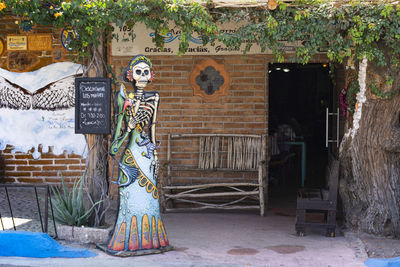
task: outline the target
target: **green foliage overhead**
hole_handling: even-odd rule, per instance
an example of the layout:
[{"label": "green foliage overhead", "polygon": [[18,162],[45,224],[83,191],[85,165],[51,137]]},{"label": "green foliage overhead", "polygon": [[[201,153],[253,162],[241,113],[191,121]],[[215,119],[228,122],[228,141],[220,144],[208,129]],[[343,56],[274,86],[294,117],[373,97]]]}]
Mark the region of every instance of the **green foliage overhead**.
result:
[{"label": "green foliage overhead", "polygon": [[218,10],[220,21],[234,20],[239,21],[247,21],[247,24],[239,28],[235,34],[220,37],[227,45],[239,47],[244,41],[248,44],[257,43],[264,49],[268,47],[271,49],[279,62],[283,61],[285,52],[283,48],[283,41],[294,44],[300,44],[293,59],[303,63],[308,63],[312,56],[320,51],[326,52],[330,60],[337,62],[341,62],[347,57],[354,54],[356,59],[361,59],[365,56],[379,65],[392,64],[396,67],[399,63],[400,47],[400,5],[394,6],[381,1],[374,4],[357,1],[349,2],[336,7],[327,1],[302,1],[289,6],[281,2],[277,9],[272,11],[265,9],[234,9]]},{"label": "green foliage overhead", "polygon": [[[6,7],[1,12],[7,11],[16,16],[26,23],[55,26],[60,28],[69,25],[78,29],[81,38],[71,46],[81,55],[89,51],[88,47],[99,45],[101,33],[111,38],[112,22],[119,27],[125,23],[129,27],[138,22],[145,23],[147,27],[155,31],[154,42],[162,48],[164,40],[163,35],[169,31],[169,22],[175,23],[182,31],[179,50],[181,54],[187,50],[191,34],[197,33],[203,36],[203,41],[219,39],[229,46],[237,48],[245,42],[247,50],[255,43],[259,44],[263,50],[270,48],[279,62],[284,60],[284,42],[298,45],[293,59],[306,64],[314,54],[324,50],[332,61],[341,62],[350,55],[355,55],[355,59],[367,58],[379,65],[391,64],[391,66],[398,66],[400,61],[400,6],[381,1],[370,3],[359,1],[340,2],[342,5],[335,5],[325,0],[314,0],[298,1],[290,5],[280,2],[276,10],[269,10],[265,8],[229,8],[213,9],[211,0],[206,7],[192,1],[178,0],[74,0],[63,2],[59,0],[0,0]],[[218,35],[218,24],[229,21],[246,22],[235,33]],[[141,33],[133,33],[133,39]]]},{"label": "green foliage overhead", "polygon": [[180,53],[186,51],[190,38],[185,38],[195,32],[204,36],[209,36],[216,32],[217,28],[210,15],[204,7],[196,3],[189,4],[182,0],[145,0],[141,1],[125,0],[77,0],[65,1],[55,0],[51,1],[47,0],[0,0],[0,3],[4,3],[7,7],[0,12],[6,13],[8,11],[12,15],[19,17],[23,24],[34,24],[62,28],[68,25],[77,29],[80,36],[79,40],[71,44],[72,48],[82,56],[89,55],[90,47],[99,45],[102,39],[100,38],[104,32],[109,35],[112,31],[112,22],[121,27],[125,22],[129,27],[138,22],[142,22],[149,28],[155,31],[154,41],[158,47],[163,46],[164,39],[161,34],[169,32],[169,22],[174,22],[182,31],[182,41],[179,48]]}]

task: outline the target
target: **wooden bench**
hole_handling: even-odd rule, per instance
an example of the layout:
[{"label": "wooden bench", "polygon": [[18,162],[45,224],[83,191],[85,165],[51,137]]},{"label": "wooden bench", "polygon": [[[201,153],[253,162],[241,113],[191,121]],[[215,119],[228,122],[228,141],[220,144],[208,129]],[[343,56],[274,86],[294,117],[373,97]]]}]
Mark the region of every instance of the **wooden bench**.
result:
[{"label": "wooden bench", "polygon": [[[262,217],[265,209],[264,191],[266,193],[266,172],[265,168],[266,150],[266,141],[264,135],[205,134],[168,134],[168,147],[166,168],[167,174],[161,184],[161,203],[164,211],[191,210],[201,210],[210,208],[217,209],[259,209]],[[237,181],[230,180],[224,183],[224,178],[216,177],[228,172],[242,173],[245,178]],[[185,177],[184,172],[195,172],[197,177]],[[256,178],[250,179],[246,178],[250,172],[255,172]],[[256,204],[242,203],[250,199],[256,200]],[[176,204],[186,203],[186,207],[176,207]],[[203,175],[207,178],[202,179]]]},{"label": "wooden bench", "polygon": [[[335,237],[337,200],[339,168],[339,161],[331,157],[328,162],[327,175],[326,180],[327,178],[328,189],[311,189],[303,188],[299,190],[297,199],[296,218],[296,226],[295,224],[296,231],[299,236],[303,236],[305,232],[305,227],[322,227],[326,229],[326,236]],[[307,221],[306,218],[307,212],[317,213],[321,213],[325,216],[322,221]]]}]

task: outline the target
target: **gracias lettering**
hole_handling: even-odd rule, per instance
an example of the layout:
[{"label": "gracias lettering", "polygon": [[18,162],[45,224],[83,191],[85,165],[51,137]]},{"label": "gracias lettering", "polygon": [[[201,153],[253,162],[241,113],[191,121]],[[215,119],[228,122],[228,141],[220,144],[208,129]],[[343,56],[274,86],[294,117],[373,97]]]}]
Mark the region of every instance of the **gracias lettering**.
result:
[{"label": "gracias lettering", "polygon": [[170,48],[165,48],[149,47],[145,47],[145,52],[149,52],[158,53],[156,52],[161,53],[159,52],[168,53],[173,53],[173,50]]}]

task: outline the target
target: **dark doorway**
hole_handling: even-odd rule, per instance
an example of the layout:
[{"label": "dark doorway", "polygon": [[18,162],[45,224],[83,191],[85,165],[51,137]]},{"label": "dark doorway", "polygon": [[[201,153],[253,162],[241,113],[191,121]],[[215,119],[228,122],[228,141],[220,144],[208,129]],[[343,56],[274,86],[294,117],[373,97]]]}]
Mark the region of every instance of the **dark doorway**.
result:
[{"label": "dark doorway", "polygon": [[326,109],[334,109],[333,86],[329,71],[329,64],[269,64],[269,124],[270,146],[274,146],[270,152],[269,184],[270,192],[269,191],[271,205],[282,205],[284,199],[295,202],[297,189],[302,186],[313,187],[321,187],[325,185],[325,170],[328,158],[328,148],[326,148]]}]

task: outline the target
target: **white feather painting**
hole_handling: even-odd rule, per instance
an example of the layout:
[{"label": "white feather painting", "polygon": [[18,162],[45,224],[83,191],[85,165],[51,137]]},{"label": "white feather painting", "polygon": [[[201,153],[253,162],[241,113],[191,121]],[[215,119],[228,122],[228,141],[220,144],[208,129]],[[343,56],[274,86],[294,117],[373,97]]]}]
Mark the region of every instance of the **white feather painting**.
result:
[{"label": "white feather painting", "polygon": [[49,65],[36,71],[21,73],[10,72],[0,68],[0,150],[2,150],[9,144],[15,147],[14,151],[26,152],[32,148],[36,148],[33,154],[34,158],[39,158],[40,154],[37,149],[40,144],[43,146],[43,152],[47,152],[48,147],[52,146],[54,154],[60,154],[64,152],[80,154],[85,157],[86,143],[83,135],[74,133],[74,118],[75,112],[74,105],[75,101],[74,84],[75,77],[83,73],[82,66],[78,64],[67,62],[62,62]]}]

